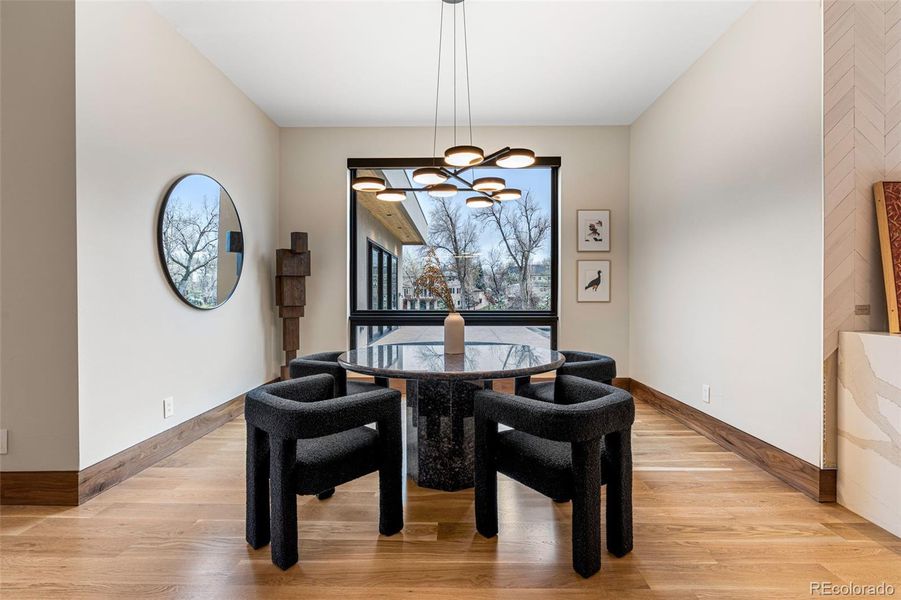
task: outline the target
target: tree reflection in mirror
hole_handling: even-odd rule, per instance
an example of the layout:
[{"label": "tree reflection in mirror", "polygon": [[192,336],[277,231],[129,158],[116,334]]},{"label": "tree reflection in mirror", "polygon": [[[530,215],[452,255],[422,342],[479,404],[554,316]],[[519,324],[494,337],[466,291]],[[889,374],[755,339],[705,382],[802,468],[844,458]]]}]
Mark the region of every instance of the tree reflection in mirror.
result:
[{"label": "tree reflection in mirror", "polygon": [[171,287],[185,303],[197,308],[211,309],[221,305],[230,298],[239,281],[243,265],[244,239],[239,216],[230,195],[215,179],[201,174],[189,174],[178,179],[167,192],[159,216],[159,247],[160,257]]}]

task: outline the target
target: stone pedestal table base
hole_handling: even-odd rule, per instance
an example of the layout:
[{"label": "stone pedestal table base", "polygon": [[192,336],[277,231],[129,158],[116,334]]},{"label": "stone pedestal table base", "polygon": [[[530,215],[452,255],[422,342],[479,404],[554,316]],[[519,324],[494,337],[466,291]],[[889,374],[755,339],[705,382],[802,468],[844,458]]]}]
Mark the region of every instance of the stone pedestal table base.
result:
[{"label": "stone pedestal table base", "polygon": [[473,408],[474,394],[482,385],[465,381],[407,380],[407,457],[408,473],[419,486],[446,491],[454,491],[473,487],[474,457],[474,427]]}]

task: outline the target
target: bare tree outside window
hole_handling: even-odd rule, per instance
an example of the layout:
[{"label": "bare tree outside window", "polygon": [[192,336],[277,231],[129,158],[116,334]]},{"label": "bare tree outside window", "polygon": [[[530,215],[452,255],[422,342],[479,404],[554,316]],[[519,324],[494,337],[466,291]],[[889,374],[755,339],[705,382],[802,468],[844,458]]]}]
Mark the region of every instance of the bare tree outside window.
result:
[{"label": "bare tree outside window", "polygon": [[[446,311],[444,301],[413,285],[422,272],[428,255],[432,251],[439,260],[455,306],[462,311],[550,311],[553,305],[552,224],[555,174],[552,168],[506,169],[491,166],[478,168],[466,174],[473,179],[489,176],[505,178],[507,186],[523,190],[522,199],[493,204],[490,208],[474,209],[465,202],[475,192],[463,190],[451,197],[433,197],[424,189],[410,193],[404,201],[395,205],[384,205],[365,195],[357,198],[356,248],[366,248],[367,240],[397,252],[399,272],[397,309],[407,311]],[[371,290],[377,280],[358,265],[353,276],[357,279],[358,308],[368,304],[365,290]],[[385,169],[378,172],[399,187],[418,188],[412,178],[413,169]],[[365,253],[359,253],[358,261],[366,258]]]},{"label": "bare tree outside window", "polygon": [[486,257],[482,260],[483,283],[488,303],[493,307],[504,307],[507,303],[509,285],[514,281],[500,248],[496,247],[491,249]]},{"label": "bare tree outside window", "polygon": [[[521,199],[496,204],[489,208],[472,210],[454,198],[430,198],[428,248],[440,253],[445,269],[445,275],[460,309],[515,310],[546,310],[550,304],[550,266],[549,253],[551,222],[548,207],[541,205],[529,191]],[[413,281],[421,268],[423,252],[410,252],[405,259],[405,282]]]},{"label": "bare tree outside window", "polygon": [[476,273],[475,264],[478,251],[479,224],[463,211],[469,210],[456,198],[435,198],[431,212],[428,233],[430,246],[447,254],[444,261],[448,266],[444,277],[451,281],[456,280],[460,298],[459,309],[464,310],[474,308],[473,294]]},{"label": "bare tree outside window", "polygon": [[550,218],[539,206],[530,192],[526,192],[524,196],[519,200],[496,203],[490,208],[481,209],[476,212],[475,218],[488,227],[494,227],[502,239],[502,247],[506,251],[509,261],[517,270],[519,291],[517,295],[518,307],[525,310],[534,308],[540,302],[533,292],[532,271],[533,261],[538,250],[547,244],[550,236],[551,226]]}]

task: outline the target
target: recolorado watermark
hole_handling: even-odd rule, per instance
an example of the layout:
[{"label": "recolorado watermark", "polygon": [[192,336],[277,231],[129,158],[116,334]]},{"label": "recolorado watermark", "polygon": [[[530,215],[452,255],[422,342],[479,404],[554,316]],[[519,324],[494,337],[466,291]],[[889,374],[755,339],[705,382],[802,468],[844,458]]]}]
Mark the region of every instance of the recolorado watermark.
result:
[{"label": "recolorado watermark", "polygon": [[895,587],[891,584],[885,582],[881,582],[877,584],[860,584],[853,582],[843,584],[839,584],[826,581],[821,581],[817,582],[810,582],[810,596],[891,596],[895,595]]}]

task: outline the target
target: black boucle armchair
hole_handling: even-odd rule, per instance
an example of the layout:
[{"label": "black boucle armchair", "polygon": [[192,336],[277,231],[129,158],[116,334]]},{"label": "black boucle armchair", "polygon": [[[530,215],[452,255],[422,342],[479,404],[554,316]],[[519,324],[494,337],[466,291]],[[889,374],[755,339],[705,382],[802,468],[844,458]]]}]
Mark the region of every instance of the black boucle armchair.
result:
[{"label": "black boucle armchair", "polygon": [[[559,351],[566,359],[565,363],[556,371],[557,375],[570,375],[611,385],[613,380],[616,376],[616,364],[614,359],[608,356],[589,352],[566,350]],[[530,377],[515,378],[515,391],[516,395],[549,402],[555,402],[554,381],[532,383]]]},{"label": "black boucle armchair", "polygon": [[[574,571],[588,578],[600,569],[600,507],[601,485],[607,484],[606,522],[608,550],[619,558],[632,550],[632,488],[631,427],[634,421],[634,403],[631,394],[617,388],[573,376],[561,375],[555,380],[555,394],[565,402],[552,403],[484,390],[475,394],[475,497],[477,530],[486,538],[498,534],[497,503],[497,472],[502,473],[557,501],[573,499],[572,545]],[[514,428],[499,433],[498,423]]]},{"label": "black boucle armchair", "polygon": [[338,358],[343,352],[338,351],[334,352],[322,352],[299,357],[289,362],[289,373],[291,378],[297,378],[320,374],[330,374],[334,379],[335,390],[334,395],[337,397],[372,391],[381,388],[388,387],[388,380],[384,378],[375,378],[375,383],[348,381],[346,371],[338,362]]},{"label": "black boucle armchair", "polygon": [[[271,541],[272,562],[284,570],[298,562],[297,515],[296,495],[318,495],[339,485],[375,471],[379,472],[380,533],[390,536],[403,529],[402,482],[401,393],[395,390],[383,389],[341,397],[334,397],[334,379],[331,375],[321,374],[261,386],[248,393],[245,402],[245,417],[247,424],[246,503],[246,540],[253,548],[260,548]],[[375,422],[377,430],[364,426]]]}]

